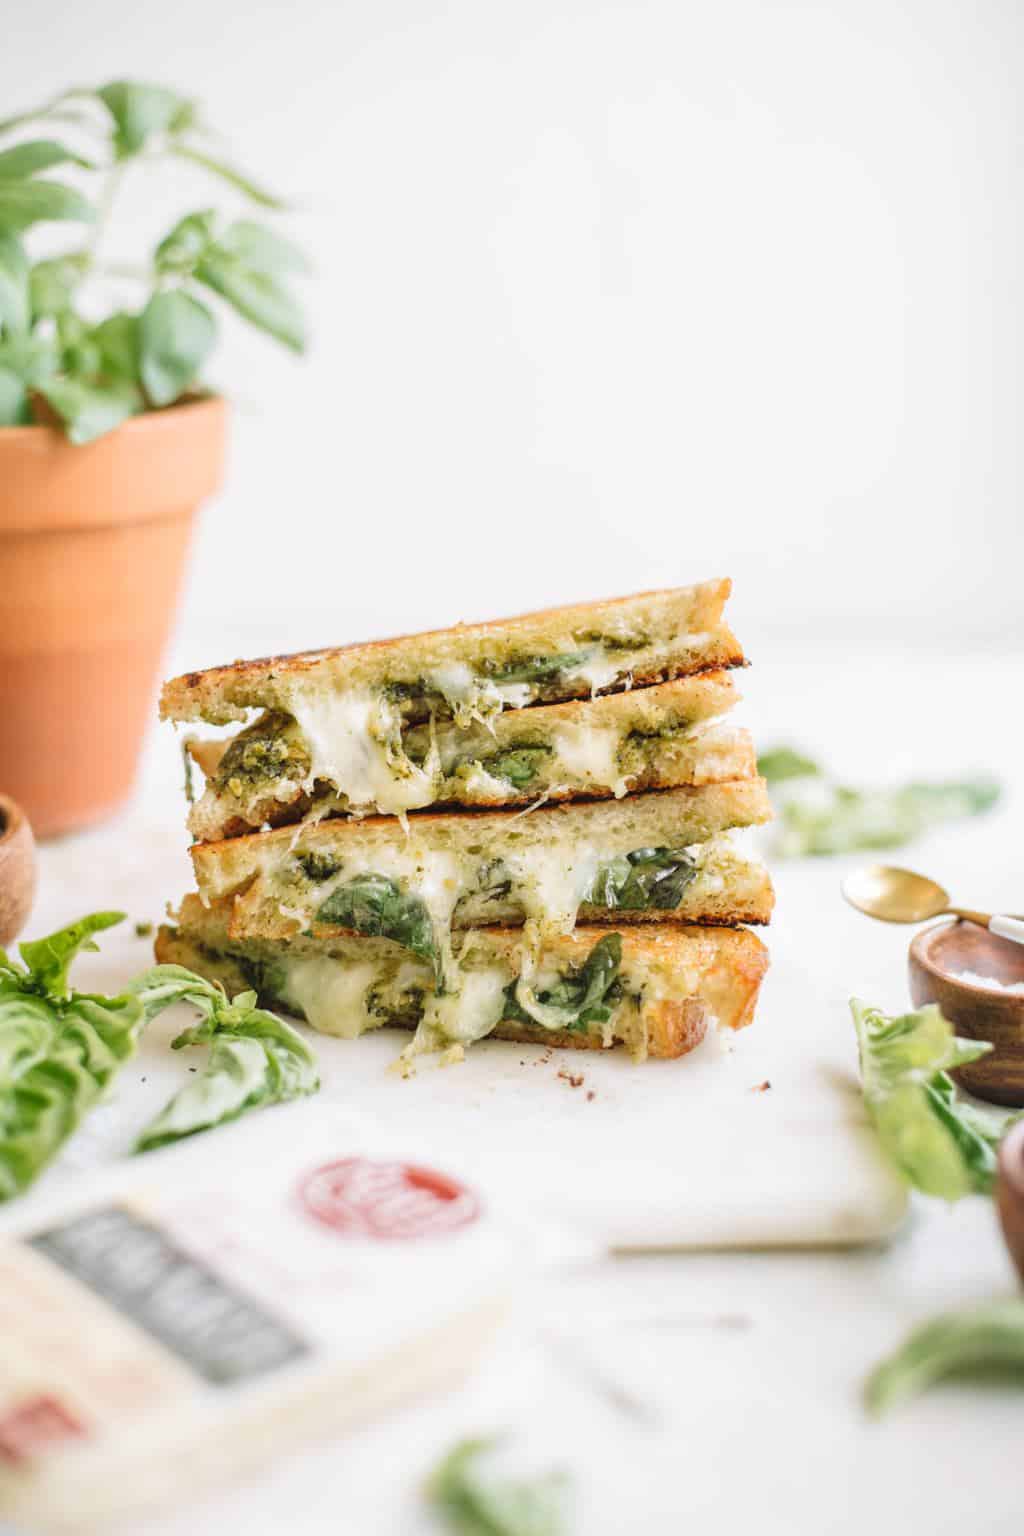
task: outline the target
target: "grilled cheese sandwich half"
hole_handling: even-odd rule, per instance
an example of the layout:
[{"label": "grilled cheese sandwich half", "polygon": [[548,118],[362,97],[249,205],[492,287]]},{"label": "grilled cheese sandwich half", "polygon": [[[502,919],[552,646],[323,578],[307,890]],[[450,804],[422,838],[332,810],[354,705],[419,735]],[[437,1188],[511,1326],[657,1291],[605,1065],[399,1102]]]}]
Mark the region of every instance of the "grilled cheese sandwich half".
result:
[{"label": "grilled cheese sandwich half", "polygon": [[[729,830],[768,820],[770,810],[764,782],[757,778],[720,785],[648,793],[617,802],[582,802],[539,808],[528,815],[507,811],[419,815],[405,832],[393,818],[330,821],[193,846],[192,855],[200,896],[207,904],[226,902],[231,940],[287,940],[301,934],[324,940],[346,934],[391,938],[432,969],[443,1008],[473,1011],[477,982],[468,982],[452,938],[453,931],[499,924],[523,925],[519,943],[528,982],[544,943],[582,923],[699,922],[725,924],[768,921],[773,903],[771,883],[761,862],[736,846]],[[449,1020],[448,1032],[458,1036],[461,1026]]]},{"label": "grilled cheese sandwich half", "polygon": [[328,787],[347,808],[401,815],[437,802],[445,772],[439,749],[428,736],[418,760],[403,739],[408,725],[452,720],[459,729],[494,722],[505,710],[585,698],[659,684],[678,677],[741,665],[743,653],[721,616],[731,583],[717,580],[696,586],[556,609],[507,620],[391,640],[225,666],[183,675],[165,684],[160,705],[163,718],[221,724],[247,720],[252,711],[264,712],[263,732],[273,738],[272,753],[249,753],[275,771],[276,787],[298,783],[304,795],[315,794],[318,783]]},{"label": "grilled cheese sandwich half", "polygon": [[[736,701],[736,690],[728,673],[717,672],[596,699],[507,711],[487,722],[461,728],[453,721],[415,725],[401,732],[400,749],[415,782],[399,774],[399,759],[378,742],[383,767],[401,798],[427,796],[429,805],[515,806],[580,797],[617,797],[640,790],[702,784],[748,777],[756,772],[755,753],[748,733],[715,719]],[[311,749],[293,716],[269,711],[227,742],[188,742],[185,747],[207,778],[207,788],[192,808],[188,824],[197,841],[215,841],[257,829],[373,809],[363,801],[353,803],[339,785],[347,776],[336,768],[334,778],[320,778]],[[382,779],[375,802],[389,801],[388,782]]]},{"label": "grilled cheese sandwich half", "polygon": [[[158,961],[182,964],[225,986],[229,994],[255,988],[264,1006],[286,1009],[325,1033],[350,1038],[385,1025],[415,1030],[420,1049],[462,1049],[483,1035],[582,1049],[627,1048],[634,1058],[682,1056],[701,1041],[709,1027],[735,1031],[750,1022],[768,959],[764,945],[747,930],[667,926],[620,932],[586,927],[547,940],[534,957],[524,955],[519,932],[493,927],[455,936],[469,1008],[454,993],[439,998],[432,966],[386,938],[336,935],[323,941],[299,936],[292,941],[236,940],[230,936],[230,902],[221,901],[208,908],[191,895],[183,903],[175,926],[161,928],[155,945]],[[524,963],[531,967],[524,984]]]}]

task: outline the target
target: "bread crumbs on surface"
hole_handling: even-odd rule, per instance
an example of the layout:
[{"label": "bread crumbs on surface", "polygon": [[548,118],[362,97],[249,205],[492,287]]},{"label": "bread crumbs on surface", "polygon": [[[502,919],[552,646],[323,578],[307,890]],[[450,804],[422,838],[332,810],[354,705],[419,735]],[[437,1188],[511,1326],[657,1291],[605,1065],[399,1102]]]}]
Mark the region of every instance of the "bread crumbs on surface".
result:
[{"label": "bread crumbs on surface", "polygon": [[772,1086],[770,1080],[766,1079],[759,1084],[755,1085],[754,1086],[751,1091],[761,1093],[765,1092],[770,1090]]},{"label": "bread crumbs on surface", "polygon": [[587,1102],[592,1102],[596,1097],[596,1092],[592,1089],[588,1089],[586,1096]]},{"label": "bread crumbs on surface", "polygon": [[578,1074],[572,1073],[563,1068],[558,1071],[557,1076],[574,1088],[578,1088],[582,1086],[585,1080],[583,1074]]}]

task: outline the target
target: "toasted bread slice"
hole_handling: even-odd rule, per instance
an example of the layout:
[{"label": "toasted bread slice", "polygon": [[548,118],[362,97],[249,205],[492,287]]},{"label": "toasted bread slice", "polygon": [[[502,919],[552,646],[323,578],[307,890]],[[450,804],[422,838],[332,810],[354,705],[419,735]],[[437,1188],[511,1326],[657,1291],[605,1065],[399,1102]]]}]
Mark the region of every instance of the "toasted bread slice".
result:
[{"label": "toasted bread slice", "polygon": [[577,919],[605,922],[667,921],[735,923],[768,920],[774,896],[764,868],[718,834],[769,820],[771,813],[764,780],[753,778],[721,784],[645,793],[618,802],[592,801],[540,807],[529,812],[425,813],[410,819],[408,833],[391,817],[328,821],[193,846],[192,855],[199,890],[205,901],[232,897],[231,936],[285,938],[305,930],[381,931],[381,921],[433,936],[443,951],[449,929],[531,921],[542,930],[568,932]]},{"label": "toasted bread slice", "polygon": [[[750,1023],[769,957],[763,943],[746,930],[668,926],[620,932],[620,957],[611,987],[602,999],[607,1017],[556,1029],[531,1020],[514,1001],[524,958],[520,933],[498,928],[476,930],[459,941],[467,968],[501,971],[501,1017],[489,1032],[502,1039],[593,1050],[624,1044],[635,1057],[677,1058],[699,1044],[710,1024],[733,1031]],[[418,1027],[435,982],[429,966],[384,938],[337,938],[323,942],[299,937],[293,943],[235,942],[229,937],[230,909],[223,901],[208,910],[192,895],[183,902],[176,927],[161,927],[155,946],[158,961],[185,965],[235,993],[254,987],[264,1006],[287,1009],[327,1033],[349,1037],[379,1026]],[[561,980],[579,978],[596,947],[609,938],[609,930],[581,928],[546,942],[539,959],[541,972]]]},{"label": "toasted bread slice", "polygon": [[248,711],[313,709],[326,696],[384,689],[397,712],[406,721],[469,715],[539,702],[553,702],[665,681],[684,674],[743,664],[742,649],[720,618],[732,584],[726,579],[691,586],[551,609],[514,618],[374,642],[235,663],[180,675],[163,686],[160,709],[163,718],[224,724],[245,718]]},{"label": "toasted bread slice", "polygon": [[[736,700],[736,690],[728,673],[717,672],[594,699],[506,711],[486,724],[415,726],[406,730],[401,744],[408,759],[430,774],[429,804],[444,806],[524,806],[543,800],[619,797],[640,790],[703,784],[753,776],[757,759],[747,732],[710,719],[727,711]],[[333,781],[315,778],[310,756],[294,721],[288,716],[270,711],[228,742],[188,742],[187,749],[209,780],[206,790],[192,808],[188,825],[197,841],[214,841],[262,828],[360,811]]]}]

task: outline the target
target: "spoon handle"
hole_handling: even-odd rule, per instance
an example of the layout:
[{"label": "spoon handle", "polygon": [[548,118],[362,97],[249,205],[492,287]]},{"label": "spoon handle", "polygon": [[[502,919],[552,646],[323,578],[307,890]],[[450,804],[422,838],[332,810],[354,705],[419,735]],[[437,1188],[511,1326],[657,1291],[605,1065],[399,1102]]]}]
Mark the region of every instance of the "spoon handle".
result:
[{"label": "spoon handle", "polygon": [[989,927],[990,931],[1002,937],[1024,945],[1024,920],[1006,915],[995,915],[990,918]]}]

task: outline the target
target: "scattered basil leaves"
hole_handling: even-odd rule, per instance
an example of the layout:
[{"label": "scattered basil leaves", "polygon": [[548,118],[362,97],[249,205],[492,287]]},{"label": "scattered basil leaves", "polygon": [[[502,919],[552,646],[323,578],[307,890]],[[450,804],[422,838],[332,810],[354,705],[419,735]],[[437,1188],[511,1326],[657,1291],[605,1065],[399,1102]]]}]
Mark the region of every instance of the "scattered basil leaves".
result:
[{"label": "scattered basil leaves", "polygon": [[884,1149],[908,1182],[923,1193],[953,1201],[972,1193],[989,1193],[993,1187],[998,1143],[1006,1130],[1019,1116],[976,1106],[961,1097],[949,1072],[990,1052],[989,1043],[958,1039],[936,1004],[903,1015],[890,1016],[853,998],[851,1008],[857,1035],[864,1102]]},{"label": "scattered basil leaves", "polygon": [[287,1101],[317,1091],[320,1084],[315,1057],[299,1032],[271,1013],[258,1007],[256,991],[239,993],[231,1002],[222,988],[177,965],[163,965],[155,967],[132,983],[131,990],[140,998],[148,1015],[176,1001],[188,1001],[204,1015],[201,1023],[182,1032],[171,1044],[175,1050],[198,1044],[210,1045],[205,1067],[178,1092],[137,1139],[136,1152],[152,1150],[235,1119],[254,1108]]},{"label": "scattered basil leaves", "polygon": [[914,1329],[902,1345],[874,1369],[865,1385],[865,1403],[871,1415],[878,1417],[937,1382],[952,1377],[998,1377],[1024,1389],[1024,1299],[1016,1297],[991,1301],[940,1315]]},{"label": "scattered basil leaves", "polygon": [[566,1473],[554,1469],[529,1480],[498,1479],[480,1474],[479,1460],[498,1443],[496,1439],[476,1438],[460,1441],[443,1457],[428,1481],[425,1495],[432,1510],[454,1536],[565,1536],[569,1529],[567,1509],[570,1481]]},{"label": "scattered basil leaves", "polygon": [[831,856],[859,850],[900,848],[931,827],[947,820],[983,814],[999,800],[1000,786],[994,780],[982,777],[960,781],[915,781],[896,787],[858,788],[833,782],[818,763],[791,747],[781,746],[758,756],[759,771],[776,789],[777,828],[773,851],[782,857]]}]

